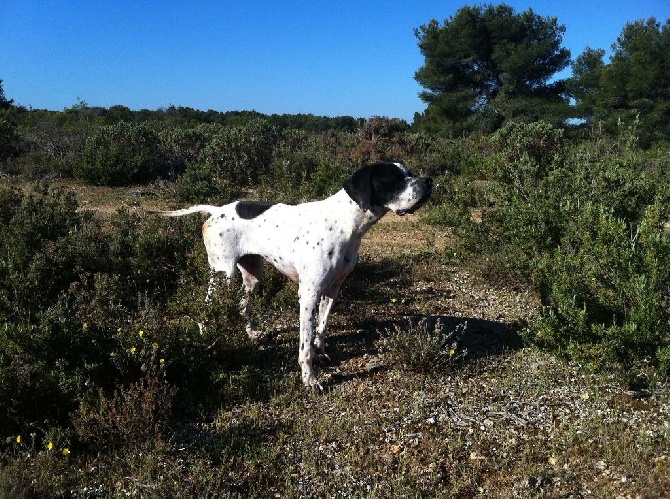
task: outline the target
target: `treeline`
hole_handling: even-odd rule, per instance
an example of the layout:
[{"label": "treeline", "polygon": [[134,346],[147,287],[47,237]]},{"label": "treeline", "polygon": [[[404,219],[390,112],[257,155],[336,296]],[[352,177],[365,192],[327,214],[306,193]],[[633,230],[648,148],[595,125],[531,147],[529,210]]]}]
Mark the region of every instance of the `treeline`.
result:
[{"label": "treeline", "polygon": [[[403,120],[386,118],[356,119],[349,117],[332,118],[309,115],[265,115],[255,112],[202,112],[187,108],[171,108],[154,111],[131,111],[124,107],[91,108],[82,103],[60,112],[22,109],[12,106],[0,111],[0,172],[10,175],[20,175],[29,179],[46,178],[72,179],[95,185],[117,186],[152,182],[158,179],[174,180],[183,200],[203,199],[229,191],[223,183],[238,190],[254,186],[266,172],[274,171],[273,161],[299,163],[306,169],[296,181],[310,180],[316,169],[348,169],[364,161],[408,157],[413,154],[401,144],[419,141],[424,149],[430,149],[430,137],[412,138],[409,125]],[[391,153],[385,149],[389,141],[398,143]]]},{"label": "treeline", "polygon": [[187,107],[171,105],[165,108],[133,110],[123,105],[117,105],[107,108],[96,106],[89,106],[84,100],[62,111],[34,110],[19,106],[12,106],[13,111],[5,116],[21,127],[37,126],[41,121],[51,122],[56,126],[72,126],[82,121],[97,125],[111,125],[123,121],[129,123],[151,122],[184,127],[202,124],[217,124],[225,126],[231,126],[243,124],[253,119],[263,118],[273,125],[283,129],[291,128],[314,132],[333,131],[354,131],[362,120],[347,116],[338,117],[318,116],[310,114],[276,114],[268,115],[253,111],[220,111],[210,110],[204,111]]}]

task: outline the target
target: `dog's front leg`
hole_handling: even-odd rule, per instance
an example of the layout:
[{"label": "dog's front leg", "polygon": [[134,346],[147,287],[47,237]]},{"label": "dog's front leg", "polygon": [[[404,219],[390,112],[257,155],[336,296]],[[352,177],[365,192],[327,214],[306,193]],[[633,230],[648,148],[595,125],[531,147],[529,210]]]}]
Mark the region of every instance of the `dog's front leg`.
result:
[{"label": "dog's front leg", "polygon": [[328,319],[330,311],[332,307],[334,299],[324,294],[321,298],[319,308],[318,325],[316,329],[316,334],[313,342],[315,353],[328,357],[325,352],[325,348],[326,346],[324,337]]},{"label": "dog's front leg", "polygon": [[316,330],[316,335],[314,339],[314,348],[316,352],[328,358],[325,352],[325,333],[330,312],[333,304],[339,293],[341,284],[344,278],[342,278],[335,281],[320,299],[318,324]]},{"label": "dog's front leg", "polygon": [[313,352],[312,345],[314,334],[315,325],[319,303],[319,293],[314,288],[306,288],[301,285],[299,292],[300,297],[299,301],[300,305],[300,329],[299,352],[299,364],[301,368],[302,378],[303,383],[308,387],[315,387],[322,388],[314,373],[313,366]]}]

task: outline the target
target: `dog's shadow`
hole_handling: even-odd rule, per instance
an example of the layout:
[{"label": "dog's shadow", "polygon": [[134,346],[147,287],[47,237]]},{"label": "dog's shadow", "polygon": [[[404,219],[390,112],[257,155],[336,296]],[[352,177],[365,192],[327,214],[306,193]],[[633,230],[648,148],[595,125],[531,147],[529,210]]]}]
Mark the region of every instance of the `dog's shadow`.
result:
[{"label": "dog's shadow", "polygon": [[327,339],[329,359],[323,361],[321,367],[328,375],[328,384],[335,386],[356,379],[365,379],[394,368],[382,346],[386,338],[393,334],[416,335],[418,324],[431,328],[433,324],[438,323],[441,330],[451,332],[450,340],[456,343],[459,352],[464,352],[463,358],[455,369],[461,369],[481,359],[499,356],[507,352],[520,349],[524,344],[519,332],[521,325],[468,317],[459,317],[443,315],[435,315],[414,314],[412,315],[401,315],[378,321],[373,319],[353,325],[354,330],[336,331]]}]

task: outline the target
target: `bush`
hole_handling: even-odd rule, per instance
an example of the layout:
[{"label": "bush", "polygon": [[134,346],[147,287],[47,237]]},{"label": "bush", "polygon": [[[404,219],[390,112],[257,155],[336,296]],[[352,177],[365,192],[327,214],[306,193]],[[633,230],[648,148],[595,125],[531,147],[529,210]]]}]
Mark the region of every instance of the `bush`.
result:
[{"label": "bush", "polygon": [[0,117],[0,165],[10,158],[17,156],[21,152],[22,146],[22,141],[17,133],[15,124],[14,125],[4,118]]},{"label": "bush", "polygon": [[146,124],[139,124],[120,122],[114,125],[100,127],[86,142],[81,161],[74,166],[74,176],[78,179],[96,185],[119,186],[155,179],[157,172],[157,166],[156,162],[160,141],[158,134]]},{"label": "bush", "polygon": [[508,122],[492,136],[491,141],[500,157],[495,163],[497,165],[496,174],[505,182],[520,186],[541,178],[546,175],[549,169],[560,163],[563,156],[563,130],[544,122],[528,123]]},{"label": "bush", "polygon": [[223,204],[240,195],[242,190],[256,185],[263,174],[268,171],[275,150],[281,138],[278,129],[263,119],[254,119],[242,125],[208,129],[215,132],[200,154],[198,160],[187,165],[185,173],[179,178],[175,186],[176,197],[185,202],[206,202]]},{"label": "bush", "polygon": [[[637,148],[636,142],[625,136],[617,143],[596,141],[565,148],[561,132],[544,123],[526,124],[507,124],[492,137],[493,154],[487,164],[488,179],[473,181],[463,190],[463,180],[446,183],[450,198],[461,208],[440,209],[431,214],[432,223],[452,223],[463,247],[487,255],[487,278],[503,282],[521,278],[537,288],[544,306],[542,318],[528,329],[527,338],[553,350],[563,352],[595,366],[631,365],[648,362],[667,370],[670,311],[665,297],[670,289],[670,240],[663,227],[669,218],[666,170],[667,157],[651,158]],[[476,212],[481,215],[481,223],[471,215]]]},{"label": "bush", "polygon": [[244,188],[256,185],[260,176],[268,167],[272,159],[274,150],[280,138],[279,130],[264,119],[257,119],[240,126],[226,127],[216,134],[202,152],[199,162],[205,165],[205,169],[213,175],[212,182],[217,186],[231,181],[235,187]]},{"label": "bush", "polygon": [[358,162],[399,161],[403,159],[401,157],[403,132],[407,131],[408,127],[407,123],[402,120],[394,118],[376,117],[372,117],[364,122],[356,133],[357,146],[352,152],[352,157],[354,161]]},{"label": "bush", "polygon": [[644,360],[667,370],[667,360],[664,356],[670,340],[670,308],[667,298],[670,287],[670,240],[663,228],[664,217],[661,202],[648,206],[639,223],[632,225],[609,210],[591,203],[565,206],[566,216],[572,220],[565,228],[560,246],[546,255],[539,264],[539,284],[545,309],[544,315],[529,331],[529,338],[541,345],[556,350],[564,350],[598,367],[620,364],[630,367]]},{"label": "bush", "polygon": [[204,149],[211,140],[213,136],[221,132],[223,126],[214,124],[203,124],[193,128],[179,128],[172,126],[166,126],[159,133],[161,144],[158,162],[160,175],[167,178],[174,179],[183,174],[187,166],[197,161]]},{"label": "bush", "polygon": [[[223,337],[230,337],[232,331],[244,331],[238,312],[239,293],[222,287],[211,310],[214,318],[203,332],[198,326],[202,319],[207,270],[204,250],[199,244],[198,220],[168,220],[118,212],[103,227],[89,215],[78,212],[74,197],[50,191],[28,196],[17,190],[0,189],[0,223],[3,229],[0,267],[0,409],[3,418],[0,439],[16,433],[49,433],[53,427],[71,428],[70,414],[82,405],[76,420],[76,435],[87,445],[97,431],[99,439],[135,439],[145,430],[158,440],[173,402],[187,400],[191,408],[211,401],[214,382],[226,365],[227,351],[246,346],[239,342],[212,348]],[[151,415],[158,426],[143,427],[140,420]],[[174,397],[180,387],[188,387],[178,400]]]},{"label": "bush", "polygon": [[347,162],[335,159],[321,139],[316,137],[311,137],[299,131],[284,131],[282,139],[275,151],[273,160],[260,180],[260,190],[265,198],[280,202],[297,203],[309,200],[319,199],[332,194],[342,188],[343,183],[351,172],[352,166]]},{"label": "bush", "polygon": [[3,237],[0,246],[3,256],[0,260],[0,313],[5,317],[19,317],[23,314],[30,314],[40,311],[41,307],[53,304],[62,289],[81,268],[84,254],[94,251],[91,247],[95,242],[82,240],[77,245],[78,232],[85,231],[95,223],[88,216],[77,212],[77,205],[73,195],[55,192],[50,195],[25,195],[14,189],[0,189],[0,220],[3,230]]},{"label": "bush", "polygon": [[62,422],[72,408],[74,397],[89,377],[105,377],[101,362],[105,354],[105,341],[92,335],[90,330],[83,328],[75,313],[73,299],[67,292],[83,273],[105,266],[100,228],[90,216],[78,212],[74,197],[56,192],[28,195],[12,189],[1,189],[0,194],[0,221],[3,231],[0,247],[3,257],[0,261],[0,392],[0,409],[7,432],[19,426],[45,420]]}]

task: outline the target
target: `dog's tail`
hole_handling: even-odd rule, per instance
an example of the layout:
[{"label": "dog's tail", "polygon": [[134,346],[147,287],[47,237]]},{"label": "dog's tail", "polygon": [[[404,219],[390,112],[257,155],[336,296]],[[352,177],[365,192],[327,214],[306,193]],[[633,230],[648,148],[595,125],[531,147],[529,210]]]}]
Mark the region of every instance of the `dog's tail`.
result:
[{"label": "dog's tail", "polygon": [[200,212],[211,214],[218,208],[211,205],[196,205],[189,208],[177,210],[169,211],[150,211],[150,213],[168,217],[179,217],[195,213]]}]

